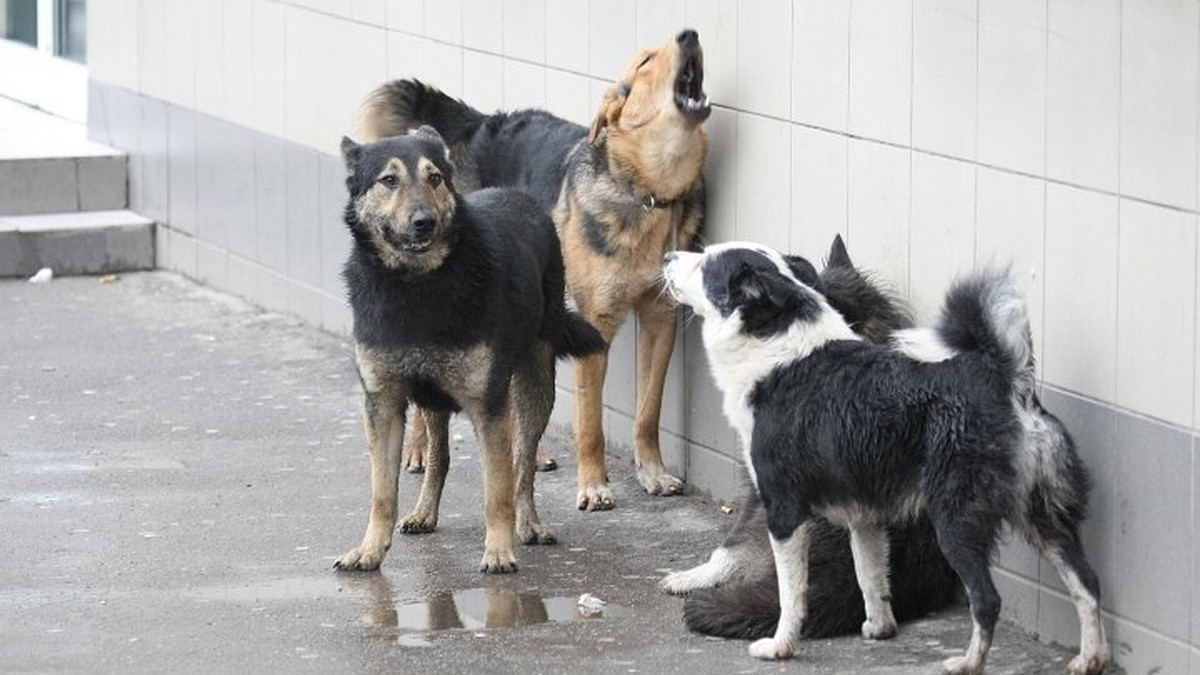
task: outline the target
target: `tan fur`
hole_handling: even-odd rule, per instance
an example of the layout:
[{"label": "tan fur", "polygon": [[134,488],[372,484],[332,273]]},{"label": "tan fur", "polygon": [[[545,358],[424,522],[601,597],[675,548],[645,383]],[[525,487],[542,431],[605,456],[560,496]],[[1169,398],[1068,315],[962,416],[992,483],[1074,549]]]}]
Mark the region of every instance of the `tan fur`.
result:
[{"label": "tan fur", "polygon": [[[660,270],[665,252],[689,247],[703,220],[703,169],[708,139],[697,121],[688,119],[675,104],[674,84],[686,60],[676,39],[639,53],[605,95],[585,139],[570,152],[577,161],[552,215],[559,231],[566,271],[567,290],[584,316],[609,344],[631,312],[638,316],[637,383],[634,439],[639,481],[651,495],[681,494],[684,483],[664,470],[658,432],[665,378],[675,339],[677,310],[661,288]],[[603,408],[602,395],[608,356],[601,354],[576,360],[576,442],[578,454],[578,508],[589,510],[613,508],[605,464],[605,441],[601,425]],[[360,116],[360,134],[372,139],[406,128],[382,87],[364,103]],[[423,470],[425,449],[415,434],[403,453],[410,472]],[[601,226],[608,249],[602,252],[588,238],[584,223],[588,220]],[[602,148],[606,159],[603,165],[587,161],[592,148]],[[461,188],[471,172],[460,166],[456,178]],[[660,208],[642,208],[651,196]],[[423,424],[419,409],[414,423]]]},{"label": "tan fur", "polygon": [[[630,200],[629,188],[660,201],[678,200],[703,189],[701,173],[707,150],[707,137],[698,125],[688,121],[674,103],[673,85],[682,61],[678,44],[673,40],[658,48],[641,52],[607,93],[591,126],[587,142],[603,145],[607,155],[607,173],[596,172],[589,181],[574,180],[574,190],[564,190],[554,214],[562,242],[568,289],[584,317],[610,342],[632,310],[639,319],[635,429],[635,457],[640,482],[650,494],[679,494],[683,483],[664,471],[658,433],[666,369],[672,353],[676,331],[675,308],[661,290],[660,269],[665,252],[689,247],[700,225],[703,211],[676,204],[668,208],[634,208],[635,220],[604,205]],[[605,468],[602,393],[608,358],[602,354],[576,360],[576,440],[579,461],[577,507],[588,510],[612,508],[613,502]],[[603,225],[610,248],[606,256],[589,243],[584,230],[584,213]]]}]

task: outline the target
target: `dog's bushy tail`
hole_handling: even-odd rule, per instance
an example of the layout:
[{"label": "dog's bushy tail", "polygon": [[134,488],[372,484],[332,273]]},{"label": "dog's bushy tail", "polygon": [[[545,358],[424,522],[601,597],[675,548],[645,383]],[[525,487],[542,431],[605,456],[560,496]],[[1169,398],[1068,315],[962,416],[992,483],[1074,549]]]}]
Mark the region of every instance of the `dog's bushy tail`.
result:
[{"label": "dog's bushy tail", "polygon": [[[858,633],[866,616],[850,550],[848,530],[818,519],[812,534],[806,616],[801,633],[807,639],[831,637]],[[893,610],[898,621],[907,622],[952,605],[961,599],[961,582],[936,545],[936,537],[929,519],[923,517],[909,525],[889,529],[890,584]],[[773,635],[780,615],[777,574],[770,573],[736,584],[693,591],[684,602],[684,622],[689,629],[702,634],[737,639],[756,639]]]},{"label": "dog's bushy tail", "polygon": [[567,310],[562,323],[562,329],[555,343],[555,354],[560,357],[569,356],[578,357],[601,352],[608,346],[596,328],[589,323],[577,312]]},{"label": "dog's bushy tail", "polygon": [[947,294],[936,331],[947,347],[956,352],[979,352],[1013,380],[1017,395],[1022,400],[1034,395],[1034,357],[1030,327],[1024,297],[1006,270],[979,272],[956,282]]},{"label": "dog's bushy tail", "polygon": [[429,125],[436,129],[448,145],[454,146],[468,141],[486,118],[484,114],[460,100],[451,97],[438,89],[414,79],[403,79],[385,83],[371,93],[360,108],[358,121],[359,131],[364,141],[373,141],[385,137],[403,134],[422,125]]}]

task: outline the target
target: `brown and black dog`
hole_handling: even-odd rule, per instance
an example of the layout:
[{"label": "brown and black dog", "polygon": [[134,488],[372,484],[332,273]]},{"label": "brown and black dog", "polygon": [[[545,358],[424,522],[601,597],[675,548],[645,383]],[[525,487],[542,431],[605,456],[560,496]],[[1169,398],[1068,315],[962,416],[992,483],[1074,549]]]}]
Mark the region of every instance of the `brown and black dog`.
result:
[{"label": "brown and black dog", "polygon": [[[509,185],[531,193],[552,216],[562,243],[568,291],[579,311],[609,343],[632,311],[638,318],[635,435],[637,478],[649,494],[669,495],[682,493],[683,481],[665,471],[658,440],[664,382],[676,335],[676,307],[664,296],[660,276],[662,256],[668,251],[688,248],[702,225],[706,197],[702,173],[708,142],[701,125],[712,111],[703,90],[703,54],[696,31],[684,30],[666,44],[640,52],[607,92],[589,129],[537,109],[487,115],[416,80],[397,80],[381,86],[366,100],[360,115],[360,132],[368,140],[395,135],[425,124],[434,127],[445,138],[459,172],[461,189]],[[606,352],[576,360],[575,434],[578,453],[578,509],[612,509],[613,501],[606,470],[601,398],[608,362]],[[419,469],[421,448],[410,443],[409,470]]]},{"label": "brown and black dog", "polygon": [[[422,126],[410,134],[361,145],[343,138],[349,197],[343,218],[355,242],[343,270],[354,320],[355,355],[364,395],[364,422],[370,457],[371,509],[362,542],[338,558],[334,566],[344,570],[377,570],[390,546],[397,524],[404,533],[428,532],[435,528],[449,458],[446,440],[450,413],[462,410],[472,419],[482,452],[486,532],[481,571],[503,573],[515,571],[514,534],[524,543],[554,543],[554,535],[537,517],[533,491],[535,451],[553,408],[555,358],[597,352],[605,347],[597,331],[565,306],[561,247],[551,219],[529,194],[513,189],[488,189],[462,195],[457,191],[446,145],[434,129]],[[410,400],[425,409],[432,448],[429,465],[414,512],[399,519],[397,495],[405,417]]]}]

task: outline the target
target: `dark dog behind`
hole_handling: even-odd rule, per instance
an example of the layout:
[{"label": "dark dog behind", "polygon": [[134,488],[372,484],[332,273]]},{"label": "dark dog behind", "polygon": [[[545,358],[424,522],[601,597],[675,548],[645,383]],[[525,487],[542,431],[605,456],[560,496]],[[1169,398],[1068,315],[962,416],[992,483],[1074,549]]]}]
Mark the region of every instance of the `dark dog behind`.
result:
[{"label": "dark dog behind", "polygon": [[1067,666],[1074,675],[1093,675],[1103,670],[1109,655],[1100,612],[1098,579],[1084,557],[1078,529],[1085,516],[1090,481],[1067,430],[1038,402],[1030,330],[1024,299],[1007,274],[977,273],[957,282],[947,294],[935,329],[902,331],[891,346],[874,345],[858,337],[794,261],[758,245],[733,243],[709,247],[702,253],[668,254],[664,274],[672,295],[703,318],[703,336],[710,369],[724,395],[725,412],[741,438],[747,467],[762,499],[779,583],[781,613],[775,635],[750,644],[750,655],[768,660],[793,656],[806,618],[811,536],[817,515],[849,529],[854,562],[866,609],[863,637],[887,638],[897,630],[891,602],[887,527],[927,513],[942,551],[965,586],[974,626],[966,654],[943,661],[946,672],[973,675],[983,672],[1001,605],[988,565],[1004,522],[1018,529],[1054,566],[1072,598],[1080,621],[1080,652]]},{"label": "dark dog behind", "polygon": [[[485,114],[416,80],[399,80],[382,85],[364,102],[359,125],[365,138],[383,138],[425,124],[435,127],[447,141],[464,191],[478,187],[511,186],[530,192],[554,219],[562,244],[569,292],[581,314],[610,342],[631,312],[638,317],[635,452],[638,480],[649,495],[681,494],[684,482],[666,471],[660,450],[659,425],[665,377],[676,337],[676,309],[662,293],[660,270],[663,253],[689,247],[703,220],[705,192],[702,171],[708,140],[700,126],[712,111],[703,90],[703,56],[697,32],[686,29],[664,45],[638,53],[606,94],[589,129],[537,109]],[[606,351],[575,360],[575,439],[578,457],[577,507],[588,510],[610,509],[614,503],[606,472],[602,395],[607,367]],[[420,446],[409,446],[410,470],[420,470]]]},{"label": "dark dog behind", "polygon": [[[780,614],[777,578],[768,538],[766,515],[756,489],[748,483],[742,501],[742,512],[721,545],[704,565],[667,575],[660,585],[670,593],[687,593],[683,610],[685,625],[695,632],[728,638],[757,639],[774,634]],[[810,550],[810,581],[807,593],[808,614],[802,630],[806,639],[858,633],[866,617],[852,558],[848,531],[821,518],[814,520]],[[961,583],[936,544],[935,533],[924,515],[911,524],[889,528],[892,602],[897,621],[909,621],[961,600]],[[833,241],[824,269],[818,274],[806,274],[803,280],[819,289],[859,335],[876,344],[886,344],[895,331],[911,327],[912,321],[903,303],[869,275],[855,267],[839,235]]]},{"label": "dark dog behind", "polygon": [[365,397],[365,429],[370,451],[372,507],[362,543],[336,560],[339,569],[376,570],[390,546],[397,521],[397,486],[407,405],[410,400],[425,408],[430,442],[429,464],[415,510],[400,521],[401,531],[414,533],[434,530],[447,467],[449,414],[462,409],[470,417],[479,440],[483,464],[486,530],[483,572],[515,572],[514,531],[523,542],[552,543],[555,537],[539,520],[533,501],[534,454],[553,407],[555,357],[590,353],[605,347],[597,331],[564,305],[564,276],[559,241],[548,215],[530,196],[517,190],[489,189],[462,196],[455,189],[447,148],[436,131],[425,126],[412,133],[361,146],[346,138],[341,147],[349,172],[345,220],[355,241],[344,271],[353,315],[356,359]]}]

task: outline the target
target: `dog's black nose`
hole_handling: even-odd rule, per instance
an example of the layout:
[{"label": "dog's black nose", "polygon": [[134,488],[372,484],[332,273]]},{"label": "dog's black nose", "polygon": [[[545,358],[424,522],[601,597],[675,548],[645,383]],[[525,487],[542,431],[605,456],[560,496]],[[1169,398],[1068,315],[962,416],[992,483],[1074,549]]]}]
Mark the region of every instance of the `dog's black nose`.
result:
[{"label": "dog's black nose", "polygon": [[418,209],[411,214],[409,222],[415,236],[425,236],[431,233],[434,229],[437,222],[432,213],[425,209]]},{"label": "dog's black nose", "polygon": [[690,29],[685,29],[678,34],[676,39],[679,44],[682,45],[694,44],[698,42],[698,35],[697,31]]}]

